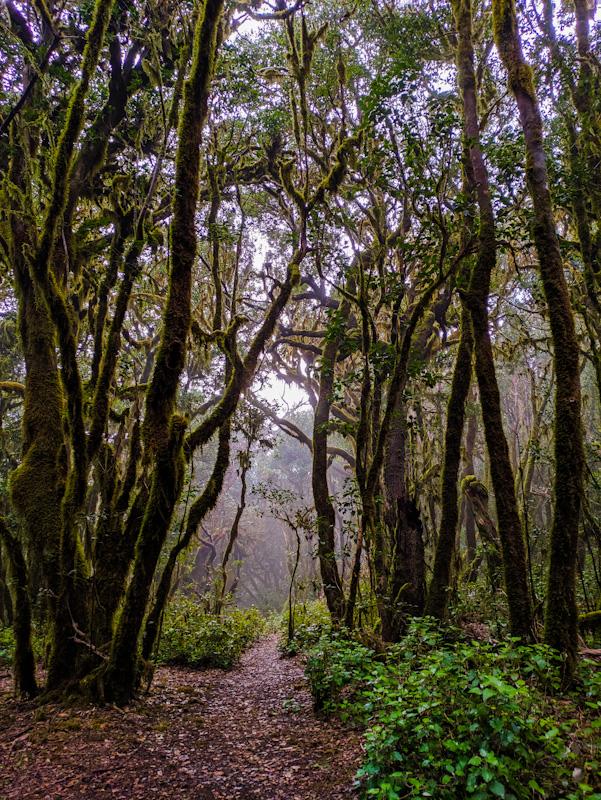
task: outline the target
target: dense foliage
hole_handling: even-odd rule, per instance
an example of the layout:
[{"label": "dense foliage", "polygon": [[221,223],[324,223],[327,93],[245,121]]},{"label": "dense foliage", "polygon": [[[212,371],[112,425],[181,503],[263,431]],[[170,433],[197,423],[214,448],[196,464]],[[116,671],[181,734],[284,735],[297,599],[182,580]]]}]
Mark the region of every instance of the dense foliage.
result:
[{"label": "dense foliage", "polygon": [[245,649],[265,632],[266,624],[264,617],[254,609],[244,610],[232,609],[221,617],[217,617],[203,610],[198,602],[181,598],[169,605],[163,621],[160,644],[156,657],[157,663],[203,668],[214,667],[228,670],[237,663]]},{"label": "dense foliage", "polygon": [[4,664],[11,664],[14,654],[14,635],[11,628],[0,627],[0,661]]},{"label": "dense foliage", "polygon": [[367,726],[365,762],[359,774],[364,796],[392,800],[404,797],[469,798],[574,798],[599,796],[601,683],[592,663],[584,666],[582,686],[558,708],[553,696],[559,676],[558,664],[547,646],[524,647],[513,641],[498,643],[470,640],[463,634],[425,620],[412,624],[403,641],[382,655],[346,636],[323,636],[308,653],[306,670],[318,708]]}]

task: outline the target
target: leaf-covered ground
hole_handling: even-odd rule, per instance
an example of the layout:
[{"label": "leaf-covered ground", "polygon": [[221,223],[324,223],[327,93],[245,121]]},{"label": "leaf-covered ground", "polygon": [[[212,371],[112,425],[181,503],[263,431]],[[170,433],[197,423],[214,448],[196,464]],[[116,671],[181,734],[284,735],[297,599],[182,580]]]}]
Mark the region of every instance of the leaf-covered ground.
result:
[{"label": "leaf-covered ground", "polygon": [[65,708],[18,703],[11,699],[9,675],[0,677],[0,800],[136,800],[158,798],[174,800],[251,800],[336,800],[353,796],[353,777],[361,759],[360,735],[315,717],[300,663],[280,658],[274,636],[260,641],[244,655],[240,666],[230,672],[160,668],[149,695],[123,711],[113,708]]}]

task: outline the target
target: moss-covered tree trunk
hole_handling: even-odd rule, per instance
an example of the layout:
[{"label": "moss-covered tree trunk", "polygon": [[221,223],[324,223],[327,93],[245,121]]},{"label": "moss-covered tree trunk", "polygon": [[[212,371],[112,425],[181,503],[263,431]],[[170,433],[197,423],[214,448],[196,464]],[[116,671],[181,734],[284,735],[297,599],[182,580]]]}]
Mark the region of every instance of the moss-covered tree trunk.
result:
[{"label": "moss-covered tree trunk", "polygon": [[132,427],[130,435],[130,450],[125,473],[121,482],[117,481],[114,453],[108,446],[105,450],[105,459],[99,459],[99,477],[102,511],[99,516],[93,538],[92,558],[94,565],[94,572],[90,581],[88,604],[89,619],[87,629],[96,652],[108,653],[113,631],[113,619],[124,593],[128,573],[132,562],[137,535],[142,525],[148,492],[144,487],[139,490],[130,505],[130,498],[140,454],[140,424],[137,420]]},{"label": "moss-covered tree trunk", "polygon": [[[14,264],[21,293],[21,325],[24,350],[28,349],[27,335],[39,347],[29,348],[37,365],[35,371],[29,370],[31,380],[37,375],[41,386],[35,387],[26,381],[26,404],[38,406],[37,431],[31,427],[24,438],[34,433],[22,463],[13,476],[12,495],[15,507],[23,519],[25,505],[31,506],[34,494],[59,492],[61,507],[58,541],[54,529],[45,546],[51,549],[54,562],[50,568],[53,585],[51,592],[54,617],[54,626],[47,684],[52,686],[72,675],[76,659],[73,620],[82,620],[80,603],[85,594],[75,582],[81,571],[75,531],[75,518],[83,502],[87,486],[87,466],[82,391],[77,362],[77,350],[70,308],[60,284],[56,244],[68,196],[74,149],[84,121],[84,102],[100,56],[114,0],[96,0],[84,47],[79,78],[70,97],[63,126],[51,164],[50,193],[39,238],[30,234],[26,251],[22,243]],[[29,148],[24,141],[12,163],[21,167],[21,179],[30,178],[24,172]],[[54,515],[55,504],[50,497],[46,508],[43,504],[35,506],[35,513],[52,515],[52,529],[57,524]],[[31,483],[32,471],[37,472],[43,464],[47,473],[37,487]],[[69,449],[63,440],[62,423],[63,403],[65,408],[70,444]],[[57,388],[56,343],[59,351],[62,392]],[[60,446],[55,413],[58,405],[61,421]],[[37,317],[27,331],[27,315]],[[55,479],[57,467],[67,478]],[[26,266],[17,262],[25,255]],[[45,318],[52,322],[52,334]],[[29,208],[23,218],[29,219]],[[45,337],[46,354],[42,344]],[[38,303],[44,308],[34,308]]]},{"label": "moss-covered tree trunk", "polygon": [[164,314],[161,340],[146,400],[143,428],[144,460],[152,469],[152,486],[143,522],[137,541],[131,579],[116,626],[108,664],[100,679],[99,688],[106,698],[120,702],[128,702],[136,688],[138,676],[139,641],[152,581],[181,487],[183,476],[183,439],[186,422],[174,413],[179,381],[184,366],[191,318],[191,289],[197,242],[195,224],[200,172],[200,147],[203,128],[207,113],[210,85],[216,58],[217,45],[224,0],[205,0],[196,24],[191,71],[185,86],[176,158],[169,284],[169,292]]},{"label": "moss-covered tree trunk", "polygon": [[[384,412],[380,421],[382,389],[385,382],[381,374],[372,382],[369,358],[372,340],[369,316],[363,296],[359,301],[362,312],[362,345],[364,360],[360,418],[357,431],[356,475],[362,502],[361,524],[370,558],[371,579],[384,635],[393,640],[398,637],[403,625],[403,592],[408,592],[405,598],[413,606],[413,613],[422,613],[424,597],[424,558],[421,525],[417,503],[409,495],[404,478],[404,458],[405,426],[402,395],[407,382],[409,360],[417,327],[436,292],[461,261],[463,252],[453,262],[448,272],[439,276],[425,289],[413,307],[402,335],[395,340],[396,354],[394,367],[388,381]],[[426,325],[421,335],[428,338]],[[381,488],[383,481],[387,484],[382,494]],[[433,324],[434,318],[432,314],[429,324]]]},{"label": "moss-covered tree trunk", "polygon": [[13,623],[13,603],[9,587],[10,580],[9,575],[9,566],[6,558],[3,558],[0,550],[0,626],[8,627],[12,627]]},{"label": "moss-covered tree trunk", "polygon": [[578,73],[574,74],[573,65],[568,63],[564,48],[560,45],[555,28],[555,13],[553,0],[543,2],[543,20],[549,53],[560,79],[557,83],[560,89],[566,88],[577,115],[575,119],[566,97],[559,96],[558,103],[567,138],[567,162],[570,174],[569,187],[582,258],[585,295],[580,310],[589,337],[590,347],[589,357],[593,363],[599,395],[601,399],[601,352],[598,347],[601,340],[601,226],[601,183],[598,178],[598,169],[601,156],[601,71],[598,60],[591,51],[590,32],[591,11],[588,0],[574,0],[576,41],[578,57],[577,63]]},{"label": "moss-covered tree trunk", "polygon": [[422,527],[418,505],[409,492],[406,473],[407,413],[405,401],[400,394],[391,420],[387,438],[383,469],[384,505],[382,518],[387,562],[385,597],[381,605],[382,638],[386,641],[398,641],[406,625],[407,617],[422,614],[424,601],[425,566]]},{"label": "moss-covered tree trunk", "polygon": [[22,274],[19,292],[19,325],[26,369],[23,417],[23,453],[20,465],[10,476],[10,501],[23,527],[24,536],[31,558],[32,571],[41,578],[41,584],[35,587],[39,593],[38,606],[42,617],[52,619],[59,590],[61,520],[61,506],[66,470],[64,455],[65,444],[62,419],[64,406],[56,359],[54,330],[46,308],[27,276]]},{"label": "moss-covered tree trunk", "polygon": [[119,703],[127,703],[133,695],[139,679],[139,639],[156,567],[172,516],[175,503],[181,491],[184,473],[184,462],[182,451],[186,422],[180,415],[173,415],[167,443],[157,455],[156,468],[146,510],[136,545],[131,577],[122,608],[118,616],[107,665],[98,676],[97,690],[101,699]]},{"label": "moss-covered tree trunk", "polygon": [[596,234],[592,241],[594,251],[592,279],[601,290],[601,232],[598,227],[601,216],[601,183],[598,179],[599,160],[601,156],[601,71],[597,54],[592,50],[590,24],[595,15],[591,11],[590,0],[574,0],[575,18],[575,27],[579,68],[578,79],[573,91],[573,98],[581,123],[580,139],[579,143],[584,163],[583,177],[590,205],[592,218],[596,221]]},{"label": "moss-covered tree trunk", "polygon": [[534,212],[534,238],[550,322],[556,380],[555,407],[555,442],[554,516],[552,526],[545,620],[545,642],[566,655],[566,679],[570,678],[575,665],[577,650],[577,611],[575,591],[578,537],[584,458],[582,441],[579,351],[573,316],[554,219],[545,155],[542,120],[531,71],[523,56],[514,0],[493,0],[493,21],[495,42],[508,75],[510,87],[517,104],[526,147],[526,177]]},{"label": "moss-covered tree trunk", "polygon": [[57,363],[54,327],[41,293],[32,281],[26,256],[34,240],[32,221],[24,203],[31,165],[26,154],[31,149],[27,134],[14,122],[11,138],[14,151],[9,176],[10,182],[20,190],[16,196],[22,200],[11,216],[9,247],[18,299],[18,328],[25,365],[25,380],[22,425],[22,461],[11,474],[9,487],[11,503],[23,528],[23,537],[30,555],[29,574],[40,579],[35,589],[40,595],[33,600],[42,618],[53,619],[60,587],[60,570],[61,506],[66,473],[65,444],[63,426],[64,403]]},{"label": "moss-covered tree trunk", "polygon": [[458,353],[456,358],[447,410],[441,494],[441,519],[434,559],[432,575],[425,608],[426,614],[442,619],[446,612],[454,551],[457,538],[457,525],[459,520],[458,481],[461,456],[461,446],[465,417],[465,408],[471,384],[473,341],[469,312],[463,302],[461,318],[461,329]]},{"label": "moss-covered tree trunk", "polygon": [[318,546],[317,550],[323,587],[329,611],[334,623],[338,624],[344,620],[345,602],[344,592],[336,558],[335,539],[335,510],[330,496],[327,473],[328,469],[328,430],[337,355],[346,330],[346,326],[350,308],[348,300],[344,300],[341,304],[336,322],[338,328],[331,337],[326,339],[323,347],[320,365],[320,377],[318,397],[315,409],[312,442],[313,447],[312,472],[312,488],[317,521]]},{"label": "moss-covered tree trunk", "polygon": [[363,553],[363,544],[364,540],[362,527],[360,525],[357,535],[357,539],[353,556],[351,575],[349,586],[348,597],[345,610],[345,626],[350,629],[353,629],[355,622],[355,610],[357,603]]},{"label": "moss-covered tree trunk", "polygon": [[245,454],[241,454],[240,477],[241,488],[240,499],[229,533],[226,547],[224,551],[219,571],[219,578],[216,582],[215,589],[215,603],[214,607],[216,616],[220,616],[223,610],[227,593],[228,575],[228,565],[233,552],[237,547],[240,528],[240,523],[246,506],[247,488],[247,474],[251,464],[249,447]]},{"label": "moss-covered tree trunk", "polygon": [[29,698],[34,697],[37,692],[37,685],[35,673],[35,663],[32,646],[31,606],[28,588],[27,568],[21,545],[14,535],[10,532],[3,518],[0,516],[0,542],[4,547],[8,568],[8,576],[11,590],[13,610],[13,628],[15,640],[14,667],[14,675],[15,691],[18,696]]},{"label": "moss-covered tree trunk", "polygon": [[481,149],[471,26],[471,0],[454,0],[453,7],[458,33],[457,66],[459,83],[463,102],[464,132],[469,156],[466,171],[476,197],[479,211],[478,251],[466,298],[471,318],[474,341],[475,369],[479,390],[486,443],[490,459],[492,483],[495,495],[511,629],[513,635],[529,639],[533,634],[532,606],[529,587],[525,544],[519,515],[508,446],[503,427],[500,399],[489,327],[488,304],[491,275],[496,265],[496,241],[494,213],[490,193],[488,173]]},{"label": "moss-covered tree trunk", "polygon": [[222,489],[225,476],[229,465],[231,433],[231,425],[229,419],[219,431],[219,438],[216,458],[212,474],[202,494],[195,500],[189,511],[184,532],[170,551],[155,593],[155,598],[148,616],[144,631],[142,650],[142,657],[147,660],[151,657],[158,637],[160,622],[171,588],[173,575],[179,555],[187,549],[206,515],[214,508]]},{"label": "moss-covered tree trunk", "polygon": [[[476,526],[473,512],[471,506],[462,497],[462,516],[465,533],[466,557],[469,568],[467,577],[468,581],[475,580],[478,570],[478,563],[476,553]],[[461,475],[462,479],[469,475],[473,475],[475,471],[474,458],[474,451],[478,429],[478,418],[475,410],[470,409],[466,429],[464,453],[464,467]]]},{"label": "moss-covered tree trunk", "polygon": [[468,475],[462,481],[462,494],[472,510],[486,557],[491,588],[494,593],[499,589],[502,572],[502,558],[497,529],[490,514],[488,505],[489,501],[488,491],[485,485],[479,481],[472,475]]}]

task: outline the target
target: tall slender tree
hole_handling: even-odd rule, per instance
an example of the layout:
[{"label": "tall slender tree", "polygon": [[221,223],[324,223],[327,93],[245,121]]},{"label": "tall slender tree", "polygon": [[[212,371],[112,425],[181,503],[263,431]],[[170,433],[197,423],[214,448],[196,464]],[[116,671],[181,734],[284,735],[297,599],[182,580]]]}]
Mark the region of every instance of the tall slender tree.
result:
[{"label": "tall slender tree", "polygon": [[576,563],[584,461],[582,441],[579,349],[574,320],[555,223],[549,185],[542,119],[532,72],[524,57],[514,0],[493,0],[493,28],[496,45],[508,75],[509,85],[517,105],[526,147],[526,177],[534,211],[533,231],[550,323],[556,379],[554,445],[555,457],[554,506],[545,615],[545,641],[566,656],[566,679],[570,678],[575,667],[577,650]]}]

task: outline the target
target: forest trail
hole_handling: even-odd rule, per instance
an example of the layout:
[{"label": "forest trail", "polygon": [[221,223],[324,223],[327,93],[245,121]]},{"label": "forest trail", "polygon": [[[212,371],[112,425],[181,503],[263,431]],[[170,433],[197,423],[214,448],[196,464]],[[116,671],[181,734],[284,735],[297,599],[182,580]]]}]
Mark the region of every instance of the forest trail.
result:
[{"label": "forest trail", "polygon": [[277,637],[268,637],[255,644],[243,657],[240,665],[230,672],[159,669],[150,695],[123,711],[114,708],[86,709],[35,708],[8,699],[6,675],[0,685],[0,800],[151,800],[155,798],[186,800],[340,800],[354,796],[353,779],[361,757],[360,736],[332,722],[316,719],[301,665],[294,659],[282,659],[277,650]]}]

